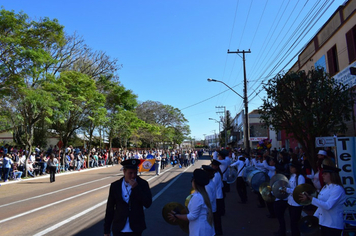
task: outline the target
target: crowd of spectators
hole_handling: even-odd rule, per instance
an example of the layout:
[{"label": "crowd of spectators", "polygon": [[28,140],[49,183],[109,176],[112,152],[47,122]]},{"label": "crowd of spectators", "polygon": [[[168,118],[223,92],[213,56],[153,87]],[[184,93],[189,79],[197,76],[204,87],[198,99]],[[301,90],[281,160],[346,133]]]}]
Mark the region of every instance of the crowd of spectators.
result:
[{"label": "crowd of spectators", "polygon": [[203,154],[203,150],[195,151],[189,150],[185,151],[181,150],[162,150],[158,149],[140,150],[118,150],[109,152],[107,149],[96,148],[88,149],[71,146],[61,149],[56,146],[50,146],[46,149],[42,149],[38,146],[30,153],[26,150],[17,146],[11,146],[7,144],[0,147],[0,180],[6,182],[9,180],[19,181],[26,176],[26,171],[28,176],[33,178],[37,176],[47,175],[50,172],[47,164],[51,154],[54,154],[59,163],[56,170],[57,173],[71,171],[78,171],[89,168],[97,168],[117,164],[127,159],[156,159],[156,163],[160,162],[160,169],[164,169],[169,163],[173,166],[178,165],[181,167],[186,167],[195,162],[195,160]]}]

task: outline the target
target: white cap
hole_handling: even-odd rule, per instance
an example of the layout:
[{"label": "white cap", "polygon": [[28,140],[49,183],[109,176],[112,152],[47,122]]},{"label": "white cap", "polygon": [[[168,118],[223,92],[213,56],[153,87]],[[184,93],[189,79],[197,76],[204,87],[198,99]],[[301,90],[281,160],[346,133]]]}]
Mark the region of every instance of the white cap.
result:
[{"label": "white cap", "polygon": [[319,150],[318,155],[322,155],[327,156],[327,152],[324,150]]}]

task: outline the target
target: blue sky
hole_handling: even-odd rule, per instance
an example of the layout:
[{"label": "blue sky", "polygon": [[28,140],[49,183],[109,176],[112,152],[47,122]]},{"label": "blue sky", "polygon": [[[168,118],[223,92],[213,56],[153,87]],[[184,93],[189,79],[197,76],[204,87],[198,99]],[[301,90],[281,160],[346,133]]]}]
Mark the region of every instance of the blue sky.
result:
[{"label": "blue sky", "polygon": [[299,0],[225,0],[221,1],[213,0],[197,1],[179,0],[103,0],[99,1],[89,0],[63,0],[59,1],[47,0],[0,0],[0,5],[7,10],[22,11],[34,20],[43,17],[56,18],[65,27],[65,31],[69,34],[77,33],[83,37],[87,45],[95,50],[103,51],[113,58],[117,58],[123,66],[118,72],[122,85],[136,93],[140,101],[152,100],[179,108],[189,121],[192,138],[203,139],[203,134],[209,135],[218,132],[219,125],[207,118],[219,119],[217,106],[224,106],[234,116],[243,109],[243,100],[221,83],[207,82],[207,77],[223,81],[243,96],[243,68],[242,55],[234,54],[227,54],[227,50],[252,50],[246,56],[246,70],[248,83],[249,111],[260,107],[265,94],[261,85],[282,70],[288,70],[296,61],[295,56],[344,1],[340,0]]}]

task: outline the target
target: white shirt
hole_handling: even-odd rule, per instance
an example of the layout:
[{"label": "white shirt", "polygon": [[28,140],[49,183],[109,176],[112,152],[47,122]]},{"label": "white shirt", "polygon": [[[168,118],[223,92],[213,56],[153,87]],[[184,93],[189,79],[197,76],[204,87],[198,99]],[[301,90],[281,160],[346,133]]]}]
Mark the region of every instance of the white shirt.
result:
[{"label": "white shirt", "polygon": [[213,155],[213,159],[217,159],[218,155],[218,152],[216,151],[214,151]]},{"label": "white shirt", "polygon": [[220,160],[216,159],[217,160],[221,163],[219,167],[221,171],[222,174],[223,172],[223,181],[227,181],[228,173],[227,169],[228,167],[231,163],[230,159],[229,157],[225,157],[225,159],[224,160]]},{"label": "white shirt", "polygon": [[271,179],[275,174],[275,168],[276,170],[275,166],[272,166],[268,165],[266,160],[264,160],[262,164],[263,164],[263,166],[267,171],[268,169],[268,175]]},{"label": "white shirt", "polygon": [[212,179],[209,182],[209,184],[205,186],[205,188],[208,194],[211,204],[212,208],[212,212],[216,212],[216,187]]},{"label": "white shirt", "polygon": [[222,190],[223,184],[220,173],[218,172],[217,171],[214,175],[213,181],[215,185],[216,189],[216,199],[223,199],[223,194]]},{"label": "white shirt", "polygon": [[[236,161],[235,163],[231,164],[231,167],[236,166],[237,166],[238,176],[239,177],[243,177],[244,170],[240,170],[244,167],[245,168],[246,167],[245,163],[241,160]],[[245,167],[244,166],[245,164]]]},{"label": "white shirt", "polygon": [[318,196],[318,198],[313,198],[312,204],[318,207],[318,208],[314,214],[319,220],[319,225],[325,226],[330,228],[343,229],[344,228],[343,219],[343,209],[344,203],[346,199],[346,195],[344,189],[339,185],[334,184],[330,184],[324,186]]},{"label": "white shirt", "polygon": [[202,196],[198,191],[194,192],[192,197],[188,205],[189,214],[187,214],[187,218],[189,221],[189,235],[194,236],[211,236],[215,235],[215,232],[213,226],[209,224],[207,220],[208,214],[208,208],[204,202],[204,200]]},{"label": "white shirt", "polygon": [[[123,179],[122,184],[122,196],[123,200],[127,203],[129,202],[129,199],[131,194],[132,188],[131,190],[131,185],[125,182],[125,179]],[[125,225],[121,232],[133,232],[131,228],[130,227],[129,221],[129,217],[127,217],[127,220]]]},{"label": "white shirt", "polygon": [[[286,188],[287,193],[291,194],[288,197],[288,204],[292,206],[302,206],[295,202],[295,201],[293,197],[293,192],[295,188],[296,186],[297,188],[296,174],[291,174],[291,176],[289,180],[289,186],[291,187]],[[300,174],[298,177],[298,185],[303,184],[305,183],[305,179],[303,175]]]}]

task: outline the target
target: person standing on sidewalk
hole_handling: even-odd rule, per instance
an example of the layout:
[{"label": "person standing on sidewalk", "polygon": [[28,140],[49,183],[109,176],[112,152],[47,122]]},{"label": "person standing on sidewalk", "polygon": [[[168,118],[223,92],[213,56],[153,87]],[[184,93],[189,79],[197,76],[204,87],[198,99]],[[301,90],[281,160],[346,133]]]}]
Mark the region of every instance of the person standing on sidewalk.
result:
[{"label": "person standing on sidewalk", "polygon": [[52,153],[51,155],[50,153],[50,159],[48,161],[49,170],[50,174],[50,183],[55,182],[55,174],[57,170],[58,162],[57,158],[54,157],[56,156]]},{"label": "person standing on sidewalk", "polygon": [[158,150],[157,151],[155,154],[155,163],[156,175],[159,175],[160,173],[161,165],[161,161],[162,159],[160,154]]}]

